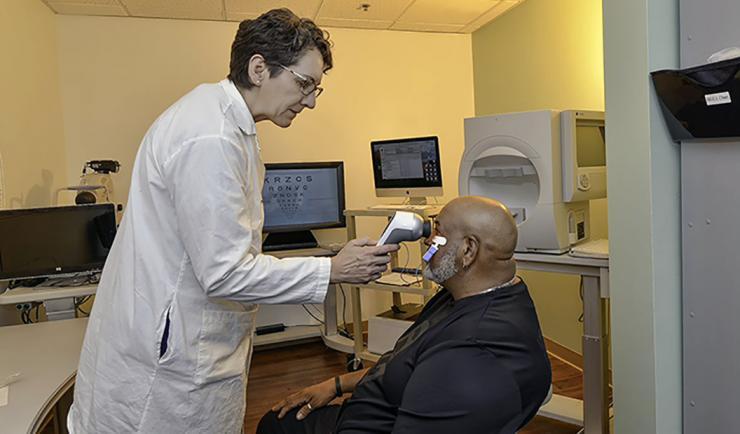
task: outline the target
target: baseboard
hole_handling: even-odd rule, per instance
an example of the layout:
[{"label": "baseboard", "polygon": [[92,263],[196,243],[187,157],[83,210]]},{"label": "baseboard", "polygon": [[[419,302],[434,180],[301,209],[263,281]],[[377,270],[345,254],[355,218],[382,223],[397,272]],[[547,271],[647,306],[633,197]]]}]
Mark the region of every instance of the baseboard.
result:
[{"label": "baseboard", "polygon": [[582,371],[583,369],[583,356],[580,354],[546,337],[544,339],[548,353]]},{"label": "baseboard", "polygon": [[[583,356],[580,354],[546,337],[544,337],[545,342],[548,353],[579,370],[583,373]],[[608,369],[609,386],[612,387],[612,369]]]}]

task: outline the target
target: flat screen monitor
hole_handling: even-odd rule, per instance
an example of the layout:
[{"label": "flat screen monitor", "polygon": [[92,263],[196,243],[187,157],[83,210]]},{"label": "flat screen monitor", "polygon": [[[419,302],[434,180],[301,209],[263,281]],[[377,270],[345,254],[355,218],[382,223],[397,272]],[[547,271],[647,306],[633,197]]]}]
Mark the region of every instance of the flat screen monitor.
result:
[{"label": "flat screen monitor", "polygon": [[88,205],[5,210],[0,210],[0,280],[48,276],[81,272],[96,271],[102,269],[116,233],[115,209],[113,204]]},{"label": "flat screen monitor", "polygon": [[376,197],[409,197],[418,200],[427,196],[438,196],[443,194],[442,185],[442,178],[438,140],[437,136],[423,137],[372,141],[371,146]]},{"label": "flat screen monitor", "polygon": [[266,164],[265,180],[263,189],[264,223],[263,232],[269,233],[263,242],[263,251],[317,247],[316,239],[310,231],[316,229],[344,227],[346,223],[344,214],[345,206],[343,162],[317,162],[313,163],[276,163]]}]

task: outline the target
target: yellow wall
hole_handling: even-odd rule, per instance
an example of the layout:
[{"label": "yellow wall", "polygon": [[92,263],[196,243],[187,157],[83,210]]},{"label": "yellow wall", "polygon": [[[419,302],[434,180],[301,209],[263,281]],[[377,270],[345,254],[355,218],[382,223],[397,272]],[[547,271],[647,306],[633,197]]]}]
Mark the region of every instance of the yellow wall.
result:
[{"label": "yellow wall", "polygon": [[0,72],[0,149],[4,162],[5,181],[6,185],[5,203],[6,207],[39,206],[50,205],[55,187],[66,184],[61,102],[60,95],[56,38],[56,22],[54,14],[40,1],[14,0],[5,0],[0,11],[0,52],[2,56],[2,66]]},{"label": "yellow wall", "polygon": [[[257,125],[265,162],[344,160],[347,208],[363,207],[380,201],[374,196],[369,140],[419,135],[439,135],[445,198],[457,196],[457,172],[463,145],[463,118],[474,115],[471,35],[459,35],[338,29],[329,29],[334,44],[335,66],[324,79],[324,91],[314,111],[304,111],[287,130],[263,122]],[[236,23],[120,18],[58,16],[60,65],[66,136],[68,144],[67,166],[71,177],[77,176],[85,159],[114,158],[122,162],[122,171],[115,178],[118,200],[125,201],[134,157],[142,137],[153,120],[168,106],[199,83],[219,81],[227,74],[230,45],[237,27]],[[345,230],[318,231],[319,242],[344,241]],[[374,223],[360,224],[360,231],[377,238],[385,223],[376,218]],[[376,303],[368,305],[368,312],[387,309],[387,294],[375,294]]]},{"label": "yellow wall", "polygon": [[[41,1],[17,0],[4,0],[0,9],[0,51],[2,58],[0,69],[0,152],[2,156],[6,190],[5,207],[24,207],[45,206],[51,204],[54,190],[66,184],[66,167],[64,163],[64,148],[56,37],[56,20],[54,15]],[[2,309],[0,313],[0,325],[17,322],[17,313]]]},{"label": "yellow wall", "polygon": [[[475,108],[476,115],[545,109],[571,109],[604,110],[602,4],[600,0],[527,0],[503,16],[474,33],[472,38],[474,73]],[[536,304],[545,335],[580,353],[582,326],[577,320],[581,313],[581,305],[578,292],[578,278],[553,274],[522,272],[527,281]],[[592,239],[607,238],[606,215],[606,199],[591,202]]]}]

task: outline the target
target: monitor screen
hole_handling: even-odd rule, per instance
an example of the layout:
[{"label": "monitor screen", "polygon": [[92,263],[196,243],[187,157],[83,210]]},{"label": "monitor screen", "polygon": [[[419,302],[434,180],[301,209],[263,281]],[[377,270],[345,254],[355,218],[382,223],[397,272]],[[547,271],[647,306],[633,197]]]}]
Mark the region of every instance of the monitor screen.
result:
[{"label": "monitor screen", "polygon": [[577,167],[597,167],[606,166],[605,129],[603,126],[588,125],[576,125],[577,161]]},{"label": "monitor screen", "polygon": [[116,233],[115,209],[113,204],[88,205],[8,210],[0,210],[0,279],[24,278],[98,270],[102,268]]},{"label": "monitor screen", "polygon": [[438,137],[421,137],[415,138],[375,141],[371,142],[375,189],[396,188],[415,188],[442,187],[442,182],[438,141]]},{"label": "monitor screen", "polygon": [[345,227],[344,205],[345,207],[343,168],[343,162],[323,162],[319,163],[280,163],[266,164],[265,181],[262,194],[264,210],[264,232],[283,232],[338,227]]}]

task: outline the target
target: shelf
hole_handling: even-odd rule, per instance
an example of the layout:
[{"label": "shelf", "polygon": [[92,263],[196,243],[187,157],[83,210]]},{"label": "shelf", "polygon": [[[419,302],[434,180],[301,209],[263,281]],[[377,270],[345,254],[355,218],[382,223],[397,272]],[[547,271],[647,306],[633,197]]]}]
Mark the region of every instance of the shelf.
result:
[{"label": "shelf", "polygon": [[354,349],[354,342],[353,340],[338,334],[332,335],[330,336],[322,333],[322,339],[327,347],[341,352],[348,353],[353,353]]},{"label": "shelf", "polygon": [[544,417],[579,426],[583,426],[583,401],[567,397],[561,395],[553,394],[550,400],[538,410],[537,414]]},{"label": "shelf", "polygon": [[284,342],[317,337],[321,336],[321,325],[312,325],[310,326],[288,326],[284,331],[280,332],[271,333],[263,335],[255,335],[253,343],[255,347],[257,346],[275,344]]},{"label": "shelf", "polygon": [[98,285],[84,285],[86,286],[66,287],[35,287],[31,288],[21,287],[9,290],[0,295],[0,305],[11,305],[19,303],[23,303],[77,297],[81,297],[95,294]]},{"label": "shelf", "polygon": [[379,360],[382,355],[373,353],[365,349],[365,350],[360,353],[359,356],[362,360],[366,360],[375,363]]},{"label": "shelf", "polygon": [[363,289],[369,289],[392,292],[416,294],[426,296],[433,296],[437,291],[437,287],[428,288],[424,288],[418,283],[407,286],[395,285],[372,282],[365,284],[355,284],[351,285]]},{"label": "shelf", "polygon": [[380,209],[376,208],[358,209],[349,209],[344,212],[345,216],[350,217],[389,217],[394,215],[396,211],[402,211],[413,212],[426,217],[429,217],[438,215],[444,205],[433,205],[429,208],[423,209]]},{"label": "shelf", "polygon": [[331,250],[320,247],[314,248],[299,249],[283,250],[279,250],[263,252],[263,254],[273,256],[279,258],[306,257],[314,256],[315,257],[320,257],[333,256],[337,253]]}]

